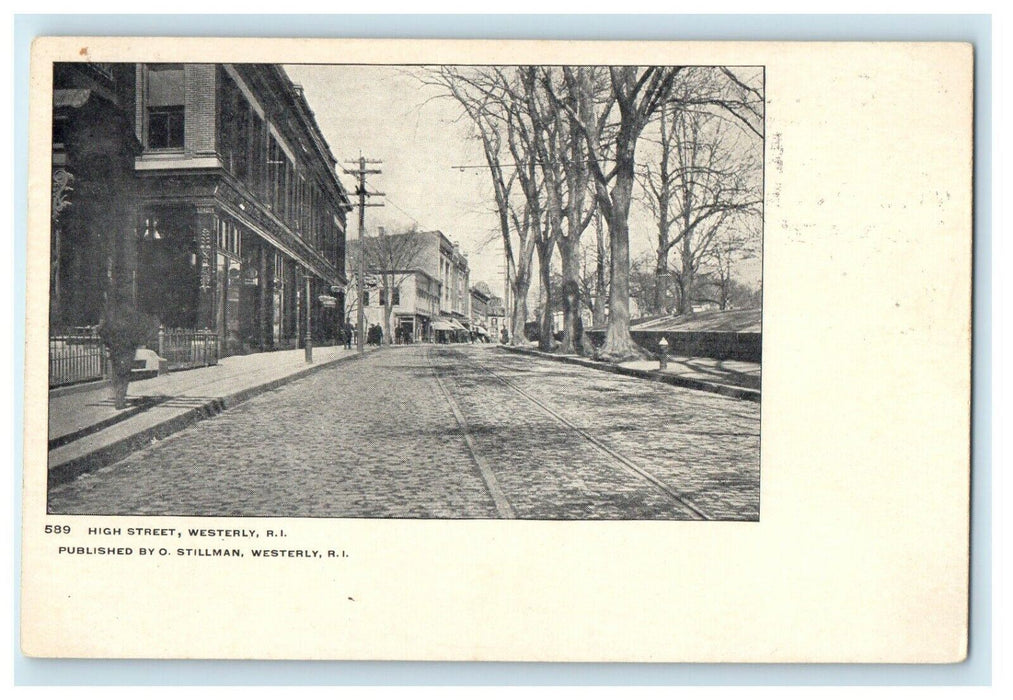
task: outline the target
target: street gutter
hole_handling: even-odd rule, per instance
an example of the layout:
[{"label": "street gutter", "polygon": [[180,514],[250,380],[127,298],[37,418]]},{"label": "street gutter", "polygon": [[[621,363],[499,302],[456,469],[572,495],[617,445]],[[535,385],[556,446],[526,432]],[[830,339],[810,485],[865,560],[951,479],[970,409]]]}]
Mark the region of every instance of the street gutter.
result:
[{"label": "street gutter", "polygon": [[757,390],[725,384],[704,381],[684,376],[668,374],[655,370],[646,370],[624,367],[618,365],[575,356],[561,355],[523,347],[499,345],[498,349],[522,355],[526,355],[586,367],[617,374],[666,383],[675,386],[717,394],[730,398],[761,403],[761,392]]}]

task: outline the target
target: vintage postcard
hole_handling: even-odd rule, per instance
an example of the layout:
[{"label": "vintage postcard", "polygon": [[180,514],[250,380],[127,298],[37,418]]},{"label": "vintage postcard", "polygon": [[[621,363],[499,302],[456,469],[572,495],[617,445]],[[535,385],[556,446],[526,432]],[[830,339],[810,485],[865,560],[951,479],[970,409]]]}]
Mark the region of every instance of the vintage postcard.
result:
[{"label": "vintage postcard", "polygon": [[37,39],[32,54],[21,648],[46,657],[957,663],[967,647],[973,53],[964,44],[871,44],[60,38]]}]

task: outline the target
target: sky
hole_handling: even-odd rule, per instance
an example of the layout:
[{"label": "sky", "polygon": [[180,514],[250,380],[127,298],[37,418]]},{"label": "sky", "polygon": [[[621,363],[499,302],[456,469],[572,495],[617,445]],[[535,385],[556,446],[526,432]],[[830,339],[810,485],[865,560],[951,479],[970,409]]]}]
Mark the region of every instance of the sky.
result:
[{"label": "sky", "polygon": [[[358,164],[344,162],[360,157],[382,160],[382,174],[367,177],[367,188],[387,195],[372,201],[383,201],[385,206],[366,209],[366,235],[374,235],[381,224],[390,231],[407,228],[417,223],[422,230],[440,229],[451,240],[460,243],[463,251],[468,254],[472,285],[484,280],[496,294],[503,295],[503,256],[489,175],[485,168],[460,168],[455,166],[485,164],[480,143],[470,138],[470,130],[453,101],[441,98],[404,69],[389,67],[290,65],[284,67],[294,82],[303,86],[304,94],[335,157],[353,170]],[[349,216],[349,236],[358,236],[356,217]],[[355,187],[353,176],[339,175],[350,191]]]},{"label": "sky", "polygon": [[[386,206],[366,208],[366,235],[375,235],[378,225],[394,231],[417,225],[424,230],[439,229],[468,254],[472,286],[484,280],[497,295],[504,295],[503,254],[491,183],[480,144],[457,103],[422,83],[414,72],[422,69],[391,66],[285,65],[285,69],[295,84],[300,84],[324,136],[339,163],[354,170],[358,156],[384,161],[372,166],[384,172],[367,177],[367,189],[387,195],[371,201],[383,201]],[[631,258],[653,249],[651,221],[644,211],[634,210],[630,220]],[[751,284],[759,279],[760,261],[749,261],[739,272]],[[357,217],[349,216],[349,237],[358,236]],[[354,177],[338,174],[350,192],[355,188]],[[584,235],[589,243],[594,237],[590,229]]]}]

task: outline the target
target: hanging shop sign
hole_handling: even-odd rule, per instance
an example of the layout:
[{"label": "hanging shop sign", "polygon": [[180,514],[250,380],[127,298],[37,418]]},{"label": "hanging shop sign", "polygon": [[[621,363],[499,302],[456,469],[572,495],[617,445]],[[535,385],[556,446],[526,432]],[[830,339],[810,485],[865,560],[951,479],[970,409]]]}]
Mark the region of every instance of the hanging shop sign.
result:
[{"label": "hanging shop sign", "polygon": [[200,237],[200,286],[201,290],[206,292],[211,288],[212,283],[211,253],[212,249],[211,233],[208,228],[203,228]]},{"label": "hanging shop sign", "polygon": [[321,295],[317,297],[323,307],[332,308],[336,306],[337,300],[335,297],[327,295]]},{"label": "hanging shop sign", "polygon": [[259,283],[259,271],[254,267],[247,267],[243,273],[243,283],[247,286],[257,286]]}]

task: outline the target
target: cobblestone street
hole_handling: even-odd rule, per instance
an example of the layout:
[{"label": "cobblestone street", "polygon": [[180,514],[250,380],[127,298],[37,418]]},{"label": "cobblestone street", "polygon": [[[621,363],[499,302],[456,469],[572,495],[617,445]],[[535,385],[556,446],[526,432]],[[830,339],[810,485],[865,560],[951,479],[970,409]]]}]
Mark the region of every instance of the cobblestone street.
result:
[{"label": "cobblestone street", "polygon": [[552,361],[509,354],[491,346],[416,346],[387,349],[352,363],[338,364],[259,396],[216,417],[200,422],[115,464],[50,489],[50,513],[233,516],[596,519],[757,519],[759,514],[759,408],[758,404]]}]

